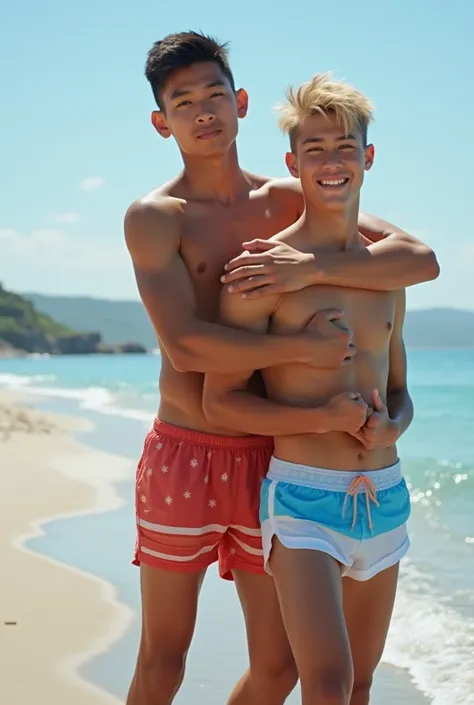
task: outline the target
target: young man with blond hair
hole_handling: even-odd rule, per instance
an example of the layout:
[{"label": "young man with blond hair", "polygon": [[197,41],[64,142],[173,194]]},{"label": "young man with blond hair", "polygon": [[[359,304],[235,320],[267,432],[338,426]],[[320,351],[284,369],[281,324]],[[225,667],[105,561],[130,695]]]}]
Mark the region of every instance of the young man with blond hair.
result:
[{"label": "young man with blond hair", "polygon": [[[266,570],[273,574],[284,621],[301,682],[303,705],[368,705],[373,673],[382,655],[395,597],[399,562],[409,548],[406,524],[410,511],[409,495],[397,455],[396,442],[412,421],[413,407],[407,388],[405,350],[402,333],[405,310],[405,291],[372,291],[320,283],[295,292],[247,301],[223,291],[221,299],[221,322],[270,337],[298,335],[317,311],[331,306],[345,312],[338,324],[350,330],[357,352],[348,364],[335,370],[324,370],[296,361],[269,366],[262,370],[267,399],[257,398],[246,387],[254,371],[205,376],[204,409],[209,421],[239,432],[274,435],[274,452],[262,487],[260,512]],[[305,201],[305,215],[269,241],[285,244],[316,258],[323,252],[359,252],[368,246],[358,227],[360,193],[366,171],[372,168],[375,148],[366,140],[373,109],[369,100],[355,89],[326,75],[318,75],[296,90],[289,90],[287,103],[280,108],[280,125],[290,140],[291,150],[285,158],[291,174],[300,179]],[[292,433],[281,421],[282,407],[320,409],[313,433],[303,428]],[[338,417],[334,413],[335,400],[343,398]]]}]

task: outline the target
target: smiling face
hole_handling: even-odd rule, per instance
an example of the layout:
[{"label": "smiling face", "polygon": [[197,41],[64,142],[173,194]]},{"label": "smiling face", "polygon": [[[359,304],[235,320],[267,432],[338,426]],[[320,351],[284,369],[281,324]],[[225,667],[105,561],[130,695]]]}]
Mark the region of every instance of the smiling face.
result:
[{"label": "smiling face", "polygon": [[331,113],[323,114],[318,112],[303,119],[298,126],[292,140],[294,151],[286,154],[286,162],[291,174],[300,179],[305,200],[317,208],[336,210],[345,208],[358,199],[364,178],[364,173],[371,168],[374,157],[374,146],[365,144],[365,137],[359,129],[352,134],[347,135],[341,122]]},{"label": "smiling face", "polygon": [[248,99],[245,90],[234,92],[228,79],[217,62],[207,61],[179,69],[172,73],[163,89],[161,97],[162,111],[154,111],[152,115],[153,125],[162,137],[167,138],[173,134],[182,153],[198,156],[210,156],[225,152],[235,140],[238,132],[238,119],[246,116]]}]

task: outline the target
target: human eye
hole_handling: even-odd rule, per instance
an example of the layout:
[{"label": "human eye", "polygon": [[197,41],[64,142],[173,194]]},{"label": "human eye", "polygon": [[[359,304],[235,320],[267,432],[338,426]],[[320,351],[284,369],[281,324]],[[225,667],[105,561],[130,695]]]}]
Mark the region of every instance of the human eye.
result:
[{"label": "human eye", "polygon": [[224,96],[224,92],[222,91],[216,91],[212,93],[211,92],[210,98],[219,97]]},{"label": "human eye", "polygon": [[180,102],[176,105],[176,108],[184,107],[184,106],[192,104],[190,100],[184,100]]}]

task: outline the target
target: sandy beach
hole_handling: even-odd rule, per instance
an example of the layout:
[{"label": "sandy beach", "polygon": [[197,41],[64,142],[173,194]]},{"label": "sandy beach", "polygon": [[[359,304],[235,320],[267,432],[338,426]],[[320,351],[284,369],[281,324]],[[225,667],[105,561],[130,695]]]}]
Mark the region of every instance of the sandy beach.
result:
[{"label": "sandy beach", "polygon": [[[92,429],[91,422],[59,414],[48,414],[33,408],[37,398],[2,389],[0,399],[0,517],[2,576],[0,587],[0,702],[10,705],[25,705],[33,701],[50,705],[117,705],[123,701],[126,684],[120,685],[122,669],[128,671],[135,655],[137,622],[133,623],[134,609],[117,600],[115,587],[110,582],[28,549],[29,540],[46,534],[51,540],[65,523],[56,520],[84,516],[101,513],[103,530],[110,536],[106,521],[107,513],[127,506],[115,489],[114,483],[132,479],[133,469],[125,457],[99,451],[77,442],[74,437],[79,431]],[[187,679],[176,703],[187,703],[195,681],[211,677],[206,662],[211,648],[235,650],[220,633],[209,633],[209,627],[216,618],[216,609],[222,610],[222,620],[229,619],[228,634],[241,625],[234,594],[231,602],[217,579],[207,585],[201,606],[203,619],[198,628]],[[407,705],[422,705],[426,700],[413,687],[406,673],[383,665],[379,670],[374,688],[374,704],[385,702],[387,696]],[[112,682],[105,675],[103,685],[118,693],[118,698],[78,676],[83,664],[110,650]],[[207,698],[214,702],[221,687],[223,702],[230,688],[228,683],[212,682]],[[96,554],[105,545],[114,546],[100,538],[78,532]],[[123,642],[131,644],[118,656],[115,650]],[[242,643],[242,653],[236,654],[244,666],[246,658]],[[113,425],[115,437],[121,429],[117,418]],[[229,684],[239,675],[228,675]],[[106,554],[103,561],[116,559]],[[76,561],[71,553],[71,565]]]},{"label": "sandy beach", "polygon": [[[76,670],[85,660],[107,649],[127,628],[131,611],[116,601],[113,588],[105,582],[31,552],[25,545],[28,539],[42,532],[42,522],[60,516],[115,508],[118,501],[111,488],[94,481],[94,468],[108,462],[111,474],[124,471],[124,461],[83,447],[73,440],[71,434],[77,427],[76,421],[40,413],[31,408],[12,404],[17,398],[2,390],[0,408],[0,557],[2,569],[0,593],[0,702],[10,705],[25,705],[32,702],[51,705],[97,705],[119,703],[118,699],[85,682],[76,674]],[[77,478],[77,469],[86,467],[82,481]]]}]

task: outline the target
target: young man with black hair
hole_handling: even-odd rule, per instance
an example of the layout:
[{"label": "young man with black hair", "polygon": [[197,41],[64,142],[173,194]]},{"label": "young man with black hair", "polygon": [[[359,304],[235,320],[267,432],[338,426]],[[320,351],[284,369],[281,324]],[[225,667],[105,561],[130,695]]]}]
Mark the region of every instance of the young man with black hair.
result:
[{"label": "young man with black hair", "polygon": [[[297,677],[271,577],[265,575],[258,512],[260,483],[267,471],[273,440],[238,433],[231,435],[217,423],[209,424],[202,409],[204,373],[255,370],[297,361],[318,368],[337,369],[348,364],[356,352],[347,329],[338,323],[344,312],[332,308],[313,315],[300,335],[274,336],[233,329],[217,323],[221,283],[226,263],[228,282],[233,291],[259,297],[275,291],[292,292],[324,279],[326,284],[394,291],[438,276],[436,257],[428,247],[388,223],[369,216],[360,217],[359,227],[372,243],[365,251],[329,253],[316,258],[285,244],[273,244],[262,254],[267,239],[297,221],[304,209],[299,181],[274,180],[245,172],[239,166],[236,145],[238,121],[247,115],[248,96],[244,89],[236,89],[225,46],[194,31],[171,35],[156,43],[149,53],[146,72],[159,108],[152,113],[153,126],[163,138],[175,137],[185,168],[176,178],[133,203],[125,216],[125,233],[141,297],[157,334],[161,350],[160,401],[157,420],[147,437],[137,473],[137,542],[134,563],[140,565],[143,621],[140,649],[135,675],[127,701],[128,705],[169,705],[182,682],[186,657],[194,630],[199,592],[207,567],[218,560],[221,577],[235,580],[247,627],[250,667],[234,690],[228,705],[280,705],[294,686]],[[320,409],[281,407],[281,420],[291,434],[317,429]],[[349,394],[331,401],[335,427],[354,428],[360,415]],[[255,394],[263,393],[258,375],[248,383]],[[255,251],[240,255],[243,245]]]}]

